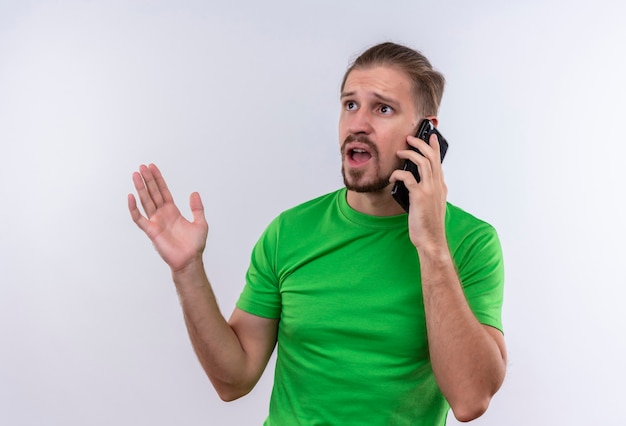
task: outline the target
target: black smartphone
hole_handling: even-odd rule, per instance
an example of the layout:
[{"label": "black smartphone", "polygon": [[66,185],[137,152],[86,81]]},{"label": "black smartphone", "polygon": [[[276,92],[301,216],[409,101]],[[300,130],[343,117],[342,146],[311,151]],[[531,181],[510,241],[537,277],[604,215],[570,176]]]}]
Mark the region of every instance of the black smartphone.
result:
[{"label": "black smartphone", "polygon": [[[448,148],[448,144],[444,137],[438,131],[430,120],[424,119],[420,124],[415,135],[418,138],[428,143],[432,134],[436,134],[440,147],[440,154],[442,163]],[[394,198],[403,208],[407,213],[409,210],[409,194],[408,190],[402,181],[397,181],[392,190],[392,195]],[[421,181],[417,166],[409,160],[406,160],[403,169],[411,172],[415,177],[417,182]],[[422,155],[418,149],[410,146],[411,149]]]}]

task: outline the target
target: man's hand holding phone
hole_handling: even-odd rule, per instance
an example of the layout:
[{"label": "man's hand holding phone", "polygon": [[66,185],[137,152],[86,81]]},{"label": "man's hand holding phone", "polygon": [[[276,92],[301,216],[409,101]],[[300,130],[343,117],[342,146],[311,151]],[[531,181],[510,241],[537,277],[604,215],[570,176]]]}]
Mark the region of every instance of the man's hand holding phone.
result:
[{"label": "man's hand holding phone", "polygon": [[[447,244],[445,232],[445,218],[447,194],[447,187],[444,180],[441,162],[447,150],[447,143],[439,133],[430,131],[427,141],[415,136],[408,136],[407,139],[410,149],[399,151],[396,155],[406,161],[404,169],[394,171],[389,181],[395,182],[393,193],[394,197],[406,210],[408,206],[409,220],[409,231],[411,240],[418,250],[437,250],[443,248],[447,249]],[[401,201],[399,193],[406,187],[406,208]],[[414,170],[408,163],[413,163]],[[414,171],[419,170],[417,177]]]}]

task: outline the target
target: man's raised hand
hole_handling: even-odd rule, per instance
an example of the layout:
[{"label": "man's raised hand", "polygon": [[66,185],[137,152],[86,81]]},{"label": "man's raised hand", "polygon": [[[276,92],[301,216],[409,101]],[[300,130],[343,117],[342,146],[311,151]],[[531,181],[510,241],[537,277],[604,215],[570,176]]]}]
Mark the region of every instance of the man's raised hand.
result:
[{"label": "man's raised hand", "polygon": [[161,173],[154,164],[140,166],[139,172],[133,172],[132,179],[144,211],[145,216],[140,212],[134,194],[128,194],[128,206],[132,219],[140,229],[144,231],[153,243],[157,251],[174,272],[178,272],[193,263],[201,260],[208,232],[208,226],[204,214],[204,208],[199,194],[195,192],[190,195],[190,206],[193,217],[193,223],[184,218],[175,204],[173,198]]}]

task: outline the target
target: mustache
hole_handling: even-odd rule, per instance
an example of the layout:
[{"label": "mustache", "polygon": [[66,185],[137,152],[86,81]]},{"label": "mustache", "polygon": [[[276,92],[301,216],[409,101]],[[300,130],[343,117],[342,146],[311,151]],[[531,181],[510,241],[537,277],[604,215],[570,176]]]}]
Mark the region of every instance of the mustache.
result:
[{"label": "mustache", "polygon": [[362,143],[368,146],[372,155],[378,155],[378,151],[376,145],[365,135],[360,134],[354,135],[356,134],[349,134],[341,145],[341,150],[342,154],[345,154],[347,144],[353,142],[357,142]]}]

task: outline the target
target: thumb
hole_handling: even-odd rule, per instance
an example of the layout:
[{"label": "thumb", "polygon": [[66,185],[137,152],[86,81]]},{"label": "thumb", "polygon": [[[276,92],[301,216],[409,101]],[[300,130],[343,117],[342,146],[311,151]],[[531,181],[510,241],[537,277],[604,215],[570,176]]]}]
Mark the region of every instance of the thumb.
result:
[{"label": "thumb", "polygon": [[204,212],[204,207],[200,196],[198,192],[193,192],[190,196],[190,206],[194,221],[194,223],[206,223]]}]

